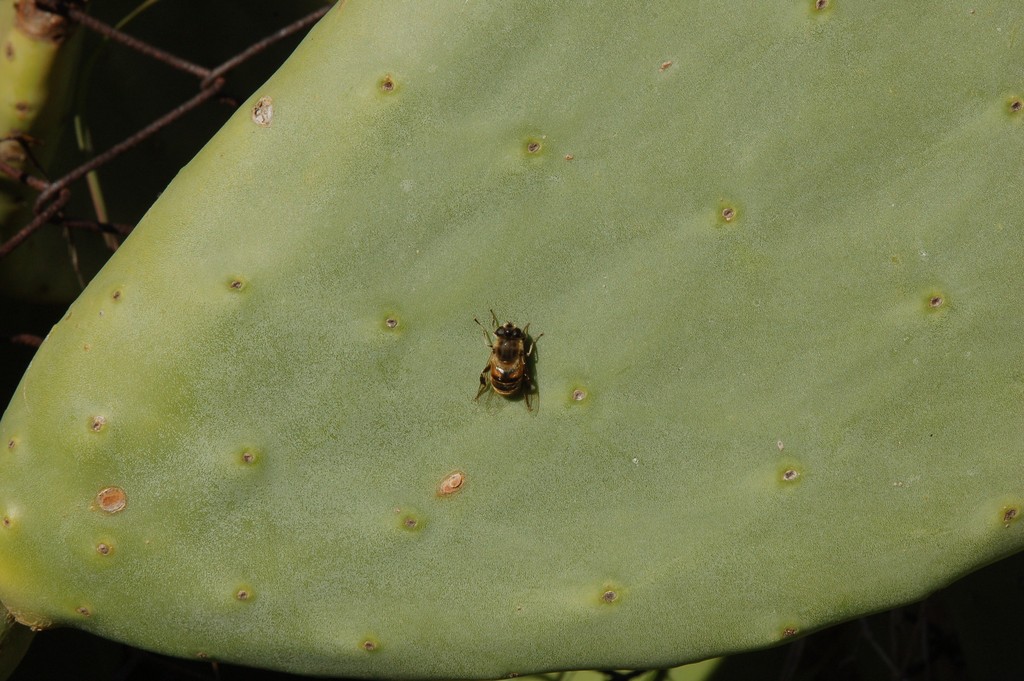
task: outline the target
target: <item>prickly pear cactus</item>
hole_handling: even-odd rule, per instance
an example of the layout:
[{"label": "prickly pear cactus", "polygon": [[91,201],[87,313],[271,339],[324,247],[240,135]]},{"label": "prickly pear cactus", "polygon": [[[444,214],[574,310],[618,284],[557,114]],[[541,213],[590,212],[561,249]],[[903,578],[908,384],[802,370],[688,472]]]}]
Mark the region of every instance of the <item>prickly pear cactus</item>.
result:
[{"label": "prickly pear cactus", "polygon": [[[1024,17],[1011,0],[978,5],[796,0],[782,3],[562,3],[350,2],[329,14],[298,51],[182,172],[41,348],[0,425],[0,597],[22,621],[40,626],[73,625],[151,649],[312,673],[368,677],[491,677],[551,669],[659,667],[774,643],[841,620],[910,601],[1024,546],[1020,349],[1019,270],[1024,254],[1020,158],[1024,157],[1024,77],[1014,43]],[[491,393],[473,400],[489,352],[473,319],[492,308],[537,336],[535,409]]]},{"label": "prickly pear cactus", "polygon": [[[73,94],[73,84],[81,46],[70,21],[39,8],[34,0],[0,0],[0,162],[15,170],[37,173],[42,166],[50,176],[58,172],[51,164],[57,154],[64,131],[70,127],[68,112]],[[0,293],[5,297],[49,301],[58,300],[65,304],[81,291],[74,269],[68,262],[68,240],[54,230],[42,230],[0,260]],[[33,204],[35,196],[28,187],[0,173],[0,245],[16,235],[34,218]]]}]

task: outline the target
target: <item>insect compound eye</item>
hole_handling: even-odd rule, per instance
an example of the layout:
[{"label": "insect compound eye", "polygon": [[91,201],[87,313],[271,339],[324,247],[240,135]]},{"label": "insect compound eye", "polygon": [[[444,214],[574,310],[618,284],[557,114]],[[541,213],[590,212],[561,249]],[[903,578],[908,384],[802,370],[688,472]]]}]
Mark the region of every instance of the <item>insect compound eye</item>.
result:
[{"label": "insect compound eye", "polygon": [[502,338],[506,336],[506,330],[504,327],[500,327],[495,330],[494,335]]}]

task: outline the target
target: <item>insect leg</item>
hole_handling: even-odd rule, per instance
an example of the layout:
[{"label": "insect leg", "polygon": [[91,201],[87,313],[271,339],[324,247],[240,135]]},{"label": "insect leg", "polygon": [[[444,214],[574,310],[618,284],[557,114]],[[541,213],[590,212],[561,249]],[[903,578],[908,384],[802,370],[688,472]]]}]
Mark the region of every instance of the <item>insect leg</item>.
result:
[{"label": "insect leg", "polygon": [[474,321],[479,325],[485,334],[486,344],[487,347],[490,348],[492,347],[492,341],[490,335],[490,333],[476,317],[474,317]]},{"label": "insect leg", "polygon": [[[543,333],[538,336],[532,340],[530,347],[526,354],[528,357],[531,356],[536,346],[536,342],[544,335]],[[530,325],[527,325],[527,329],[528,327]]]},{"label": "insect leg", "polygon": [[486,377],[490,369],[490,363],[485,368],[480,375],[480,387],[477,394],[473,400],[477,400],[487,389],[488,385]]},{"label": "insect leg", "polygon": [[533,411],[530,400],[531,393],[533,392],[533,383],[528,372],[523,374],[523,384],[522,390],[525,404],[529,412]]}]

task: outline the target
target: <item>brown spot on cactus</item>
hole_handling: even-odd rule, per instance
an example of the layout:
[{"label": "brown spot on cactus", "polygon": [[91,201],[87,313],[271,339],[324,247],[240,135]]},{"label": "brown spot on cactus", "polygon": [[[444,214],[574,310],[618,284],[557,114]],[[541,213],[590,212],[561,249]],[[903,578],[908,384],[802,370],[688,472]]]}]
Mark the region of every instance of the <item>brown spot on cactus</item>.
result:
[{"label": "brown spot on cactus", "polygon": [[731,222],[736,216],[736,210],[731,207],[725,207],[721,212],[722,219],[726,222]]},{"label": "brown spot on cactus", "polygon": [[586,391],[580,388],[578,388],[573,390],[572,395],[572,399],[575,401],[581,401],[585,399],[587,395]]},{"label": "brown spot on cactus", "polygon": [[15,166],[19,166],[27,161],[27,155],[21,144],[13,139],[4,139],[0,138],[0,160]]},{"label": "brown spot on cactus", "polygon": [[402,531],[416,532],[420,531],[424,526],[425,522],[423,517],[418,511],[407,508],[394,508],[394,513],[397,514],[397,525]]},{"label": "brown spot on cactus", "polygon": [[607,589],[601,593],[601,602],[609,604],[616,602],[620,598],[619,594],[616,590],[612,589]]},{"label": "brown spot on cactus", "polygon": [[526,148],[528,153],[534,154],[540,151],[542,146],[540,142],[535,140],[530,140],[527,144]]},{"label": "brown spot on cactus", "polygon": [[796,480],[801,474],[795,469],[791,468],[787,468],[782,475],[782,479],[787,482]]},{"label": "brown spot on cactus", "polygon": [[126,506],[126,494],[122,488],[115,486],[111,486],[103,489],[96,495],[96,504],[99,509],[106,513],[113,514],[122,511]]},{"label": "brown spot on cactus", "polygon": [[662,72],[666,71],[669,68],[673,65],[672,61],[668,60],[668,61],[661,62],[663,63],[659,66],[659,71]]},{"label": "brown spot on cactus", "polygon": [[12,525],[12,521],[10,517],[5,514],[0,521],[0,525],[1,523],[4,528],[10,528]]},{"label": "brown spot on cactus", "polygon": [[824,9],[829,5],[829,0],[815,0],[814,5],[815,9],[820,10]]},{"label": "brown spot on cactus", "polygon": [[798,633],[798,629],[794,627],[785,627],[782,631],[782,638],[789,638],[794,636]]},{"label": "brown spot on cactus", "polygon": [[378,650],[380,645],[378,641],[371,639],[367,638],[360,643],[360,647],[364,650],[368,652],[374,652]]},{"label": "brown spot on cactus", "polygon": [[462,488],[465,482],[465,475],[459,471],[455,471],[446,476],[441,482],[438,488],[438,496],[450,496]]},{"label": "brown spot on cactus", "polygon": [[70,22],[67,17],[39,6],[35,0],[23,0],[14,3],[15,19],[15,25],[20,32],[35,40],[45,41],[57,44],[62,43],[66,38],[70,29]]},{"label": "brown spot on cactus", "polygon": [[1024,101],[1020,98],[1014,97],[1010,102],[1009,108],[1012,113],[1018,113],[1024,110]]},{"label": "brown spot on cactus", "polygon": [[96,551],[100,554],[105,556],[110,554],[112,550],[110,545],[105,543],[99,543],[96,547]]},{"label": "brown spot on cactus", "polygon": [[229,282],[229,288],[234,291],[239,291],[243,289],[245,285],[244,280],[240,277],[233,277]]},{"label": "brown spot on cactus", "polygon": [[575,160],[574,159],[574,155],[572,154],[567,154],[564,156],[564,160],[569,161]]},{"label": "brown spot on cactus", "polygon": [[1002,521],[1005,527],[1007,527],[1019,516],[1019,509],[1014,506],[1004,507],[1002,511]]},{"label": "brown spot on cactus", "polygon": [[235,594],[235,598],[240,601],[248,601],[253,598],[253,594],[251,589],[247,588],[239,588]]},{"label": "brown spot on cactus", "polygon": [[268,96],[264,96],[259,99],[254,106],[252,112],[252,121],[261,127],[269,127],[272,123],[274,111],[273,102],[272,98]]},{"label": "brown spot on cactus", "polygon": [[4,55],[7,60],[13,61],[16,55],[14,45],[9,41],[4,44]]},{"label": "brown spot on cactus", "polygon": [[7,444],[7,448],[12,451],[16,446],[16,441],[14,438],[10,438]]},{"label": "brown spot on cactus", "polygon": [[383,92],[388,93],[393,92],[396,86],[394,80],[390,74],[387,74],[380,82],[380,88]]},{"label": "brown spot on cactus", "polygon": [[119,288],[113,292],[111,298],[112,296],[113,301],[118,302],[122,297],[122,292]]},{"label": "brown spot on cactus", "polygon": [[938,313],[944,311],[949,305],[948,297],[940,291],[933,291],[925,296],[924,301],[925,310],[931,313]]},{"label": "brown spot on cactus", "polygon": [[397,327],[399,322],[397,318],[393,316],[388,316],[385,320],[385,326],[390,329],[393,329]]},{"label": "brown spot on cactus", "polygon": [[84,617],[89,617],[91,614],[90,610],[84,606],[79,606],[76,610],[76,612]]},{"label": "brown spot on cactus", "polygon": [[99,415],[91,417],[89,426],[91,431],[96,432],[100,432],[105,427],[106,423],[106,417]]}]

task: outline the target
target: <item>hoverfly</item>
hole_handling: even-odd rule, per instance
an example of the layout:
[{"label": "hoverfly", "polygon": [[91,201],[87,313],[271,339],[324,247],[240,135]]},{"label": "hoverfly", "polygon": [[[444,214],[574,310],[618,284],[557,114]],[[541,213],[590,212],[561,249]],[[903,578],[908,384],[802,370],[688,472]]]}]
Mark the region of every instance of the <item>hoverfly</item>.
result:
[{"label": "hoverfly", "polygon": [[533,389],[533,383],[527,363],[535,348],[536,342],[543,334],[532,340],[528,337],[529,323],[522,330],[510,321],[500,326],[493,309],[491,311],[494,328],[494,341],[485,326],[474,316],[474,320],[484,330],[487,347],[492,351],[487,364],[480,375],[480,387],[474,399],[478,399],[487,389],[488,385],[499,395],[512,396],[522,391],[527,409],[531,412],[530,396]]}]

